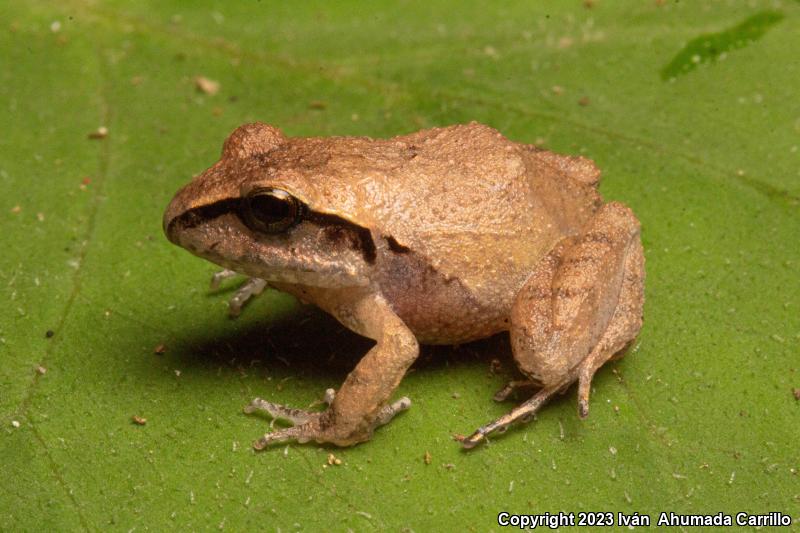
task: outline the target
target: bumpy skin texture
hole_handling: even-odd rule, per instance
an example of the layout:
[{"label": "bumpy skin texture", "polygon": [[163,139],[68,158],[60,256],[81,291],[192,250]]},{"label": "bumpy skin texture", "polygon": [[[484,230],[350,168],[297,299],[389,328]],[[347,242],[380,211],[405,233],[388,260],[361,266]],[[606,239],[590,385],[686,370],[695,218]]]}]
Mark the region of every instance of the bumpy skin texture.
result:
[{"label": "bumpy skin texture", "polygon": [[[538,394],[510,414],[482,428],[463,441],[468,448],[485,439],[485,435],[531,415],[547,399],[576,380],[580,382],[581,415],[588,410],[588,385],[595,370],[634,339],[641,325],[644,271],[638,222],[630,210],[619,203],[604,204],[596,189],[600,173],[591,161],[578,157],[563,156],[511,141],[489,127],[475,123],[427,130],[386,140],[353,137],[287,138],[275,127],[259,123],[240,126],[225,143],[221,160],[178,192],[164,214],[164,227],[169,239],[200,256],[320,306],[353,331],[378,341],[341,386],[327,411],[294,417],[296,426],[265,435],[257,446],[290,439],[351,444],[369,439],[373,430],[409,403],[389,404],[390,397],[418,353],[418,343],[457,344],[510,330],[515,357],[522,372],[542,387]],[[278,233],[266,233],[250,224],[242,199],[266,188],[277,189],[301,202],[303,215],[295,224]],[[286,409],[262,400],[257,404],[275,416]]]}]

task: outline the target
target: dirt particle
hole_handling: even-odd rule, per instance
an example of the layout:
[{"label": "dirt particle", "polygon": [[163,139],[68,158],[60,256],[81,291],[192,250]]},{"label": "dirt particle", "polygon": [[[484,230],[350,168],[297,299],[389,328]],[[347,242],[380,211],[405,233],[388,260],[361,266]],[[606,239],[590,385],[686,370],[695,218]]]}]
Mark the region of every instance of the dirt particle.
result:
[{"label": "dirt particle", "polygon": [[46,374],[47,370],[46,368],[40,365],[39,364],[36,368],[36,372],[40,375],[42,375]]},{"label": "dirt particle", "polygon": [[154,348],[154,353],[158,355],[163,355],[166,351],[166,347],[163,343],[158,345]]},{"label": "dirt particle", "polygon": [[800,401],[800,388],[794,388],[792,391],[792,393],[795,399],[796,400]]},{"label": "dirt particle", "polygon": [[52,330],[47,330],[45,333],[45,337],[48,338],[52,338],[55,334],[56,333]]},{"label": "dirt particle", "polygon": [[37,219],[39,222],[43,222],[45,219],[45,214],[41,212],[38,212],[36,215]]},{"label": "dirt particle", "polygon": [[142,426],[146,425],[147,421],[147,419],[137,415],[133,415],[132,418],[132,422],[136,424],[137,425]]},{"label": "dirt particle", "polygon": [[430,452],[428,451],[426,451],[423,457],[423,460],[426,465],[430,465],[432,461],[432,456]]},{"label": "dirt particle", "polygon": [[53,33],[57,33],[61,30],[62,26],[61,22],[58,20],[54,20],[50,25],[50,31]]},{"label": "dirt particle", "polygon": [[18,214],[20,213],[22,209],[20,205],[16,205],[9,211],[14,214]]},{"label": "dirt particle", "polygon": [[16,420],[12,420],[11,423],[12,427],[17,428],[18,428],[21,426],[20,422]]},{"label": "dirt particle", "polygon": [[451,463],[446,463],[442,465],[444,469],[451,470],[455,469],[455,465]]},{"label": "dirt particle", "polygon": [[327,457],[327,465],[331,465],[331,466],[335,465],[337,466],[342,464],[342,463],[341,459],[337,458],[333,453],[329,453]]},{"label": "dirt particle", "polygon": [[313,101],[308,104],[308,108],[312,110],[325,110],[327,107],[327,103],[322,101]]},{"label": "dirt particle", "polygon": [[89,133],[88,136],[89,139],[97,140],[106,138],[110,132],[106,126],[100,126],[94,131]]},{"label": "dirt particle", "polygon": [[203,76],[196,76],[194,80],[196,87],[198,91],[208,95],[214,95],[218,93],[220,88],[220,83],[214,80],[212,80]]},{"label": "dirt particle", "polygon": [[562,86],[557,85],[553,85],[555,86],[552,86],[551,90],[555,95],[559,95],[563,94],[564,90]]},{"label": "dirt particle", "polygon": [[458,399],[462,396],[457,392],[453,392],[451,395],[452,398],[454,399]]},{"label": "dirt particle", "polygon": [[578,104],[581,106],[585,107],[589,105],[590,104],[590,100],[588,96],[583,96],[578,100]]}]

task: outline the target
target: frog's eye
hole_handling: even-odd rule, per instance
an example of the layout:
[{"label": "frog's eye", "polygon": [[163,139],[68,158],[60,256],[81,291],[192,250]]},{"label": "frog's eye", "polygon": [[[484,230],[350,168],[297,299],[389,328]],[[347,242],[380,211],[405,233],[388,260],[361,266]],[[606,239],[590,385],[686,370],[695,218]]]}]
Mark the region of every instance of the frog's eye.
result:
[{"label": "frog's eye", "polygon": [[302,205],[299,200],[284,190],[273,188],[259,188],[248,193],[243,200],[243,211],[245,224],[253,230],[272,234],[284,232],[297,223],[302,215]]}]

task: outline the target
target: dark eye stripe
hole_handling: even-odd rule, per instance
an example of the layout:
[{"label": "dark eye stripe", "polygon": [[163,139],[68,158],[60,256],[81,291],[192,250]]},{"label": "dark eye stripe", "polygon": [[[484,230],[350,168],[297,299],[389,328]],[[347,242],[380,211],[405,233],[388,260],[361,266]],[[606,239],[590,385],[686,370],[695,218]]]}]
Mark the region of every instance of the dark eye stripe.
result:
[{"label": "dark eye stripe", "polygon": [[[318,226],[337,227],[348,236],[348,240],[352,249],[360,251],[365,261],[371,264],[375,263],[377,255],[376,247],[369,230],[335,215],[320,213],[309,210],[303,203],[303,220]],[[244,224],[244,218],[241,211],[242,199],[228,199],[192,209],[186,212],[172,220],[168,229],[170,233],[178,228],[191,229],[226,214],[235,214]]]}]

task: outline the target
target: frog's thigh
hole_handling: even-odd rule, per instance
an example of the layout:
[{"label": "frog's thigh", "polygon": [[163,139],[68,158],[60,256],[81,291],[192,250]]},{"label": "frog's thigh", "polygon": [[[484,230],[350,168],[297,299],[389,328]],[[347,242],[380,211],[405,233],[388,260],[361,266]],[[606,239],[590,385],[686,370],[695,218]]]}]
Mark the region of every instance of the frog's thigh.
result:
[{"label": "frog's thigh", "polygon": [[512,311],[511,339],[515,358],[521,371],[528,376],[541,382],[545,388],[567,385],[576,379],[577,367],[590,368],[588,379],[606,361],[635,337],[641,325],[641,312],[643,300],[643,261],[638,222],[630,210],[621,204],[609,202],[599,210],[584,235],[562,241],[542,263],[517,296]]}]

